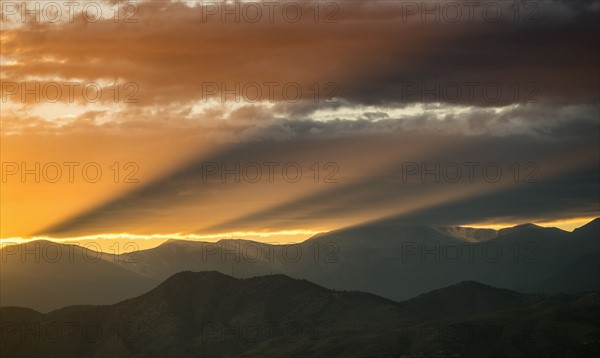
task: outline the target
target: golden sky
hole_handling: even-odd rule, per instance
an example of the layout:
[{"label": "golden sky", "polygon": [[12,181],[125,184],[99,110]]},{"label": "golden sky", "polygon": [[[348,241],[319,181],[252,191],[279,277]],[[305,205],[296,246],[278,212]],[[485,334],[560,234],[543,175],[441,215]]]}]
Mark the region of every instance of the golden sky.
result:
[{"label": "golden sky", "polygon": [[[319,232],[391,217],[430,223],[500,227],[527,222],[572,229],[599,215],[598,56],[597,8],[578,4],[542,3],[536,21],[526,22],[508,15],[493,23],[476,11],[473,19],[431,21],[394,1],[319,2],[320,13],[314,13],[314,1],[297,1],[304,16],[293,22],[280,11],[287,3],[279,1],[273,18],[222,17],[202,2],[138,1],[132,8],[119,1],[100,2],[103,18],[92,22],[80,13],[57,22],[21,18],[20,9],[2,6],[1,63],[1,141],[0,238],[96,238],[100,235],[119,235],[151,247],[173,235],[209,241],[224,237],[241,237],[262,241],[299,241]],[[458,165],[463,174],[457,182],[420,174],[439,164],[438,175],[451,175]],[[500,167],[503,175],[496,181],[487,180],[482,167]],[[465,163],[478,163],[472,182]],[[119,18],[112,17],[115,6],[119,9]]]}]

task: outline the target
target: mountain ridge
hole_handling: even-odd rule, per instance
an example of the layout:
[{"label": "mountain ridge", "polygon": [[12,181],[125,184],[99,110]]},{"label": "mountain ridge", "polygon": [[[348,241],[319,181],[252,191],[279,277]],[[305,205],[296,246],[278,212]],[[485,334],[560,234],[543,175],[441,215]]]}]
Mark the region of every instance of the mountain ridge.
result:
[{"label": "mountain ridge", "polygon": [[[69,306],[45,314],[17,307],[0,307],[0,322],[5,329],[1,330],[3,345],[0,357],[89,357],[100,356],[123,357],[182,357],[186,356],[223,357],[255,356],[259,352],[266,357],[309,355],[319,357],[342,355],[350,357],[376,357],[409,355],[434,356],[443,350],[450,356],[474,357],[507,355],[525,357],[536,353],[545,355],[557,350],[557,342],[570,342],[560,346],[560,351],[570,354],[586,349],[598,349],[598,344],[592,346],[573,342],[573,336],[587,341],[599,333],[598,325],[592,325],[581,313],[597,304],[600,294],[549,296],[531,296],[470,281],[463,281],[402,302],[393,302],[375,295],[331,290],[307,281],[280,275],[274,275],[240,279],[213,271],[203,272],[181,272],[173,275],[149,292],[111,305],[101,306]],[[513,333],[513,328],[505,325],[517,314],[535,327],[544,327],[548,319],[540,320],[540,313],[550,310],[563,312],[551,321],[578,328],[560,331],[555,328],[536,336],[525,330],[519,340],[513,341],[502,338]],[[477,310],[456,315],[456,311],[474,296],[495,300],[496,305],[481,307]],[[41,336],[33,340],[25,334],[32,324],[43,331],[56,326],[64,334],[50,337]],[[106,333],[91,341],[82,328],[93,326]],[[436,309],[438,302],[430,300],[431,295],[453,297],[442,310]],[[442,333],[447,330],[455,332],[450,343]],[[489,338],[502,343],[493,345],[486,343]],[[365,339],[379,344],[364,344]],[[523,299],[515,302],[511,297]]]},{"label": "mountain ridge", "polygon": [[[388,224],[381,226],[340,230],[316,235],[302,243],[286,245],[273,245],[246,240],[223,240],[216,243],[178,240],[170,240],[155,248],[138,251],[134,254],[112,255],[75,246],[43,241],[38,245],[52,245],[63,248],[62,263],[44,262],[35,264],[32,254],[22,261],[18,246],[2,249],[3,262],[1,274],[4,288],[0,294],[3,305],[22,304],[45,312],[70,304],[108,304],[145,292],[179,271],[216,271],[241,278],[278,274],[304,279],[331,289],[369,292],[395,301],[405,300],[460,281],[472,280],[493,286],[531,293],[546,293],[590,291],[600,286],[600,273],[595,272],[599,263],[600,243],[598,236],[600,219],[595,219],[571,233],[542,227],[521,226],[521,230],[481,241],[457,239],[433,226]],[[70,263],[68,250],[74,250],[76,259]],[[85,257],[99,255],[100,260],[88,261]],[[460,260],[452,260],[457,253],[461,253]],[[23,244],[34,248],[35,243]],[[496,260],[494,252],[500,253]],[[487,235],[493,231],[482,231]],[[116,291],[109,287],[120,287]]]}]

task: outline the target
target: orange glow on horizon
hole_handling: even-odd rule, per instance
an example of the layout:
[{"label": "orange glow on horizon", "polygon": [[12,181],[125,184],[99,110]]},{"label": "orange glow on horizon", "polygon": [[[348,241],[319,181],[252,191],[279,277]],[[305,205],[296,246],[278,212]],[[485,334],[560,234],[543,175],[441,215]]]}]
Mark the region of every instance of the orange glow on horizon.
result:
[{"label": "orange glow on horizon", "polygon": [[[583,217],[566,219],[552,220],[543,220],[530,222],[533,224],[543,227],[555,227],[567,231],[571,232],[576,229],[596,219],[596,216],[589,217]],[[489,229],[498,230],[512,227],[517,226],[523,224],[523,222],[516,223],[512,222],[489,223],[483,222],[485,223],[478,223],[462,225],[461,226],[474,228],[481,229]]]},{"label": "orange glow on horizon", "polygon": [[[13,244],[21,244],[38,240],[44,240],[64,244],[76,244],[97,251],[112,253],[124,253],[133,251],[150,249],[158,246],[171,239],[175,240],[205,242],[213,243],[229,239],[246,240],[271,244],[292,244],[302,242],[318,234],[330,231],[326,230],[317,231],[313,230],[283,230],[281,231],[242,231],[207,235],[174,233],[170,234],[152,234],[148,235],[124,233],[112,233],[61,238],[56,238],[44,236],[39,236],[27,238],[19,237],[0,238],[0,248]],[[554,227],[571,232],[597,218],[595,217],[581,217],[549,221],[538,221],[532,223],[542,227]],[[472,224],[460,225],[462,227],[499,230],[520,225],[525,223],[509,223]],[[136,245],[127,245],[132,243]]]},{"label": "orange glow on horizon", "polygon": [[[288,244],[301,242],[321,232],[312,230],[282,230],[284,231],[262,232],[247,231],[243,232],[234,232],[210,235],[172,233],[174,234],[159,234],[143,235],[126,233],[89,235],[77,237],[59,238],[55,238],[44,236],[38,236],[29,238],[17,237],[4,238],[0,239],[0,247],[13,244],[21,244],[37,240],[45,240],[57,243],[66,244],[77,244],[93,250],[98,251],[114,253],[118,248],[119,252],[128,252],[153,248],[162,244],[171,239],[188,241],[209,242],[217,242],[224,239],[232,239],[249,240],[263,243],[278,244]],[[133,242],[136,245],[126,245]]]}]

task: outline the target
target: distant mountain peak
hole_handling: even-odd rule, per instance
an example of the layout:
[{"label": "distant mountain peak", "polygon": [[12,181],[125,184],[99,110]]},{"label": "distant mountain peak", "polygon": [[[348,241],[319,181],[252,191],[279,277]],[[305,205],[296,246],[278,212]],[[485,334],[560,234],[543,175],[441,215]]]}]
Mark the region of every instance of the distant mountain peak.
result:
[{"label": "distant mountain peak", "polygon": [[580,227],[575,229],[572,233],[577,237],[582,237],[597,240],[600,235],[600,218],[595,218],[595,219]]},{"label": "distant mountain peak", "polygon": [[157,246],[158,247],[169,247],[186,248],[190,248],[199,247],[203,245],[210,244],[209,242],[203,241],[192,240],[180,239],[168,239],[168,240],[164,242]]},{"label": "distant mountain peak", "polygon": [[556,228],[547,228],[531,223],[525,223],[523,224],[522,224],[511,227],[498,230],[498,235],[496,236],[502,236],[528,230],[549,229],[553,229],[560,230]]},{"label": "distant mountain peak", "polygon": [[440,297],[450,298],[457,295],[462,296],[464,295],[466,299],[474,294],[480,297],[483,297],[481,295],[493,297],[507,297],[522,296],[522,294],[516,291],[490,286],[474,280],[465,280],[458,283],[426,293],[417,297],[417,298],[421,297],[437,295]]},{"label": "distant mountain peak", "polygon": [[600,217],[599,217],[592,220],[584,225],[580,227],[575,229],[574,231],[589,229],[593,228],[598,229],[596,228],[600,227]]},{"label": "distant mountain peak", "polygon": [[540,226],[532,223],[525,223],[523,224],[517,225],[511,228],[516,229],[529,229],[540,228],[544,228]]},{"label": "distant mountain peak", "polygon": [[190,271],[181,271],[174,274],[168,278],[165,282],[181,279],[189,280],[190,279],[197,279],[210,277],[211,278],[219,278],[217,279],[223,278],[238,279],[231,276],[221,273],[217,271],[200,271],[196,272]]},{"label": "distant mountain peak", "polygon": [[494,287],[489,285],[484,284],[480,282],[472,280],[465,280],[449,287],[455,286],[460,287],[470,287],[485,288],[485,289],[489,288],[494,289]]},{"label": "distant mountain peak", "polygon": [[508,306],[519,305],[527,300],[527,296],[515,291],[490,286],[476,281],[466,280],[450,286],[425,293],[404,302],[410,309],[432,319],[438,318],[465,317],[491,311],[499,310]]},{"label": "distant mountain peak", "polygon": [[179,244],[192,242],[191,240],[175,239],[169,239],[167,240],[158,246],[166,246],[175,244]]},{"label": "distant mountain peak", "polygon": [[500,292],[510,292],[519,293],[517,292],[495,287],[473,280],[464,280],[452,285],[448,286],[439,290],[458,289],[467,289],[488,290],[492,290]]}]

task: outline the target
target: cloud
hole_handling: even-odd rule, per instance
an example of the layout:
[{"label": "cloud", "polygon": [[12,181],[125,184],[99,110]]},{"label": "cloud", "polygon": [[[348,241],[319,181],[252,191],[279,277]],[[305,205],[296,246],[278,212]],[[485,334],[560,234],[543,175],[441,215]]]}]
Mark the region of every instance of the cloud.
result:
[{"label": "cloud", "polygon": [[[337,22],[305,15],[298,21],[261,19],[257,22],[207,15],[207,8],[192,2],[141,1],[137,6],[136,23],[126,23],[109,18],[92,23],[76,15],[74,21],[53,24],[13,23],[2,32],[2,118],[3,160],[17,157],[26,149],[30,161],[45,157],[58,142],[70,143],[69,148],[87,148],[84,154],[112,161],[130,154],[152,169],[147,181],[129,190],[101,192],[80,196],[84,202],[32,226],[37,232],[56,235],[124,231],[143,233],[197,232],[251,228],[325,229],[398,215],[435,219],[438,211],[472,202],[472,209],[460,212],[472,219],[508,216],[509,198],[523,198],[514,215],[549,217],[594,212],[598,199],[586,176],[570,176],[598,165],[599,30],[597,2],[544,1],[520,4],[516,14],[513,2],[481,1],[481,8],[500,6],[503,16],[494,22],[478,8],[473,18],[451,21],[446,14],[428,15],[419,9],[405,7],[426,2],[364,1],[336,2],[338,8],[323,9],[320,16],[333,15]],[[515,161],[538,163],[545,183],[527,187],[504,182],[493,184],[397,185],[403,162],[441,161],[497,161],[506,167]],[[202,182],[202,169],[205,162],[233,164],[255,162],[298,163],[308,174],[316,161],[321,179],[316,184],[309,175],[299,182]],[[55,104],[43,97],[43,87],[68,81],[79,82],[72,99],[63,95]],[[329,162],[338,164],[340,183],[322,183]],[[92,83],[99,86],[103,95],[94,104],[81,89]],[[304,14],[315,15],[308,0],[298,1]],[[485,198],[500,204],[499,208],[485,208]],[[133,87],[136,102],[124,101]],[[22,97],[22,89],[34,89],[35,93]],[[120,91],[116,101],[114,95],[115,81]]]},{"label": "cloud", "polygon": [[[431,130],[433,126],[423,125],[429,130],[391,130],[391,120],[371,122],[341,121],[298,121],[278,122],[279,128],[265,127],[263,135],[255,134],[251,140],[230,144],[208,156],[199,157],[158,180],[92,210],[84,212],[39,233],[56,235],[89,233],[107,230],[131,232],[165,232],[174,227],[183,232],[214,233],[260,229],[292,229],[315,228],[329,229],[384,217],[413,214],[471,200],[477,203],[463,219],[488,218],[507,215],[506,197],[521,198],[514,215],[553,218],[559,213],[571,216],[582,211],[595,216],[597,191],[589,182],[597,179],[598,144],[598,124],[588,120],[561,119],[544,131],[523,131],[497,136],[485,131],[476,130],[477,135],[458,132],[453,134],[444,129],[449,123],[442,123],[439,131]],[[272,183],[264,173],[259,182],[235,181],[235,174],[226,174],[223,181],[223,167],[233,171],[237,163],[242,167],[249,163],[258,163],[266,174],[266,163],[278,163],[277,173]],[[305,173],[302,181],[291,183],[282,176],[279,170],[287,163],[297,163]],[[421,172],[435,168],[437,162],[441,166],[434,172],[453,175],[456,165],[462,172],[460,181],[436,180],[430,173],[422,184]],[[482,171],[486,165],[501,167],[503,180],[489,182]],[[492,200],[487,211],[481,208],[485,200],[477,201],[479,197],[501,199],[502,205],[497,208]],[[467,178],[468,167],[467,163],[477,163],[473,182]],[[314,163],[319,163],[320,178],[315,184],[312,170]],[[207,175],[212,169],[205,166],[209,162],[220,166],[216,173]],[[335,173],[336,182],[323,181],[325,175]],[[416,165],[421,169],[406,176]],[[575,175],[583,170],[593,175]],[[540,180],[535,183],[522,183],[529,179]],[[566,112],[578,116],[578,111]],[[326,169],[326,163],[336,164]],[[432,219],[441,217],[431,214]]]},{"label": "cloud", "polygon": [[[292,83],[302,91],[301,99],[322,101],[333,97],[361,104],[443,102],[489,107],[545,99],[565,103],[594,103],[598,94],[598,7],[559,2],[535,2],[535,21],[528,23],[524,20],[533,10],[520,9],[522,17],[516,18],[508,5],[496,2],[482,2],[503,5],[502,16],[498,22],[487,21],[482,9],[477,11],[472,21],[450,22],[441,10],[441,20],[413,13],[399,2],[338,1],[337,22],[329,23],[306,16],[294,23],[281,19],[271,22],[266,18],[255,23],[228,17],[223,22],[219,16],[206,16],[206,7],[178,2],[140,2],[136,23],[122,23],[107,19],[92,24],[82,20],[61,24],[30,24],[7,30],[1,39],[5,55],[12,62],[3,66],[2,75],[5,82],[18,82],[38,77],[43,84],[51,79],[77,79],[81,81],[106,81],[133,82],[139,86],[139,106],[151,106],[194,103],[213,96],[213,85],[243,95],[245,87],[256,98],[254,83],[261,92],[257,98],[288,102],[295,98],[296,87],[285,87]],[[308,14],[313,2],[301,1],[303,11]],[[109,102],[113,99],[104,95],[103,102]],[[273,89],[264,83],[275,82]],[[236,95],[225,95],[230,101]]]}]

